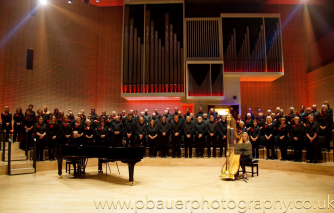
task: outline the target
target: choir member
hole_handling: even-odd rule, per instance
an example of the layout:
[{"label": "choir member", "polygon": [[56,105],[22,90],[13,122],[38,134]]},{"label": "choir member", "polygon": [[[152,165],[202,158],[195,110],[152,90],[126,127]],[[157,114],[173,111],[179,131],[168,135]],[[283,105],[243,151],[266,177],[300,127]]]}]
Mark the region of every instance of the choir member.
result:
[{"label": "choir member", "polygon": [[271,114],[272,120],[272,122],[275,127],[275,129],[278,125],[278,120],[276,118],[276,114],[274,113]]},{"label": "choir member", "polygon": [[216,137],[218,128],[218,124],[216,123],[213,115],[211,113],[209,121],[207,124],[207,142],[208,156],[210,159],[211,155],[211,145],[213,148],[213,157],[216,157]]},{"label": "choir member", "polygon": [[171,118],[168,114],[168,110],[165,110],[164,113],[164,115],[163,115],[166,119],[166,123],[170,124],[171,122]]},{"label": "choir member", "polygon": [[59,114],[57,122],[60,126],[63,122],[64,116],[64,112],[62,111],[60,111]]},{"label": "choir member", "polygon": [[[189,116],[186,117],[186,122],[184,122],[183,127],[184,132],[184,136],[185,154],[185,158],[188,158],[188,152],[189,154],[189,158],[192,158],[192,150],[193,140],[194,128],[194,124],[195,123],[191,122],[191,117]],[[189,148],[189,153],[188,151]]]},{"label": "choir member", "polygon": [[250,139],[252,146],[252,154],[253,158],[259,159],[259,145],[260,129],[258,126],[258,122],[255,120],[253,120],[253,125],[249,131],[249,135],[251,140]]},{"label": "choir member", "polygon": [[102,115],[100,117],[102,121],[102,119],[106,120],[107,118],[106,111],[102,111]]},{"label": "choir member", "polygon": [[294,148],[295,162],[301,162],[302,160],[302,152],[304,137],[304,127],[301,123],[300,125],[300,119],[299,117],[295,117],[294,119],[294,123],[290,128],[290,134],[294,143]]},{"label": "choir member", "polygon": [[219,157],[222,157],[224,149],[225,146],[225,155],[226,157],[227,139],[227,125],[226,116],[224,115],[222,115],[222,117],[221,121],[218,122],[218,128],[219,138],[219,142],[220,152]]},{"label": "choir member", "polygon": [[59,116],[59,112],[58,108],[55,108],[54,111],[53,116],[57,117],[56,118],[57,120]]},{"label": "choir member", "polygon": [[[272,122],[272,118],[271,116],[267,116],[266,120],[267,122],[264,127],[263,129],[265,137],[266,142],[267,158],[265,159],[270,159],[270,157],[273,161],[275,158],[274,141],[275,128],[274,124]],[[269,151],[271,148],[271,157]]]},{"label": "choir member", "polygon": [[171,118],[170,108],[166,108],[166,109],[168,112],[168,117]]},{"label": "choir member", "polygon": [[185,118],[183,118],[182,113],[181,111],[178,111],[179,120],[183,125],[185,122]]},{"label": "choir member", "polygon": [[96,120],[97,116],[97,115],[94,108],[92,110],[91,108],[91,113],[90,113],[92,120]]},{"label": "choir member", "polygon": [[38,109],[37,111],[37,115],[35,116],[36,120],[36,124],[37,123],[39,122],[39,118],[43,118],[43,123],[44,121],[43,113],[42,109]]},{"label": "choir member", "polygon": [[290,126],[286,125],[286,120],[283,116],[281,119],[280,117],[280,124],[277,129],[277,134],[279,142],[279,146],[281,151],[281,161],[287,160],[287,153],[288,141],[289,131],[289,127]]},{"label": "choir member", "polygon": [[140,117],[138,118],[142,117],[143,118],[143,122],[147,125],[148,125],[148,122],[145,117],[145,112],[143,111],[140,112]]},{"label": "choir member", "polygon": [[157,155],[157,151],[156,149],[158,140],[158,135],[159,131],[158,126],[155,121],[156,120],[151,119],[148,127],[147,128],[147,133],[149,145],[149,156],[155,158]]},{"label": "choir member", "polygon": [[78,116],[75,120],[75,124],[72,126],[73,130],[73,143],[78,144],[78,145],[82,144],[82,143],[84,139],[83,135],[84,133],[84,126],[82,122],[81,124],[81,118],[79,117]]},{"label": "choir member", "polygon": [[92,143],[94,139],[94,128],[92,128],[91,123],[91,121],[90,120],[86,120],[85,122],[84,135],[84,143],[87,144],[92,144]]},{"label": "choir member", "polygon": [[237,115],[236,124],[237,129],[238,128],[241,121],[242,121],[241,116],[240,114]]},{"label": "choir member", "polygon": [[156,125],[159,125],[160,121],[157,117],[156,114],[157,113],[152,113],[151,121],[152,120],[154,120]]},{"label": "choir member", "polygon": [[148,123],[151,119],[151,117],[148,113],[148,109],[145,109],[144,112],[144,118],[147,122]]},{"label": "choir member", "polygon": [[239,127],[237,127],[237,133],[239,137],[243,132],[247,132],[247,128],[245,126],[244,122],[242,121],[239,122]]},{"label": "choir member", "polygon": [[319,134],[320,136],[324,136],[326,141],[325,143],[325,147],[330,147],[330,142],[332,134],[332,129],[333,117],[331,117],[331,114],[327,112],[328,108],[327,105],[322,105],[321,111],[318,118],[319,130]]},{"label": "choir member", "polygon": [[122,110],[121,118],[123,123],[124,125],[124,123],[127,119],[126,111],[124,110]]},{"label": "choir member", "polygon": [[[145,147],[146,145],[146,137],[145,139],[147,132],[147,125],[148,124],[144,123],[144,119],[145,118],[141,117],[139,119],[139,124],[137,126],[136,130],[137,138],[136,147]],[[146,150],[144,149],[143,148],[144,152],[144,157],[146,154]],[[163,157],[163,150],[161,150],[162,155]]]},{"label": "choir member", "polygon": [[96,120],[94,120],[91,124],[91,125],[94,129],[95,131],[97,127],[100,126],[100,122],[101,118],[98,116],[97,115]]},{"label": "choir member", "polygon": [[306,116],[307,116],[307,114],[305,110],[305,106],[303,105],[301,105],[300,110],[300,112],[298,112],[298,116],[300,117],[300,123],[304,124],[306,122],[304,121]]},{"label": "choir member", "polygon": [[312,111],[310,107],[307,107],[306,110],[306,115],[304,117],[304,125],[306,128],[306,124],[308,123],[308,117],[311,113],[312,115]]},{"label": "choir member", "polygon": [[327,100],[326,102],[325,100],[324,105],[326,105],[328,109],[327,108],[327,113],[329,113],[333,119],[333,110],[330,106],[329,102]]},{"label": "choir member", "polygon": [[267,111],[267,115],[265,117],[271,116],[269,117],[271,117],[272,112],[269,108]]},{"label": "choir member", "polygon": [[47,122],[45,121],[49,119],[50,110],[49,112],[48,109],[46,105],[44,105],[43,108],[42,113],[44,120],[44,122]]},{"label": "choir member", "polygon": [[117,147],[121,147],[122,145],[122,139],[124,131],[124,127],[122,122],[120,120],[120,116],[116,116],[115,118],[115,122],[112,123],[111,133],[113,134],[113,140],[114,138],[113,144],[114,142],[113,146]]},{"label": "choir member", "polygon": [[[245,169],[245,165],[248,163],[252,162],[253,158],[252,155],[243,155],[241,156],[240,157],[240,164],[242,168],[244,181],[246,178],[247,180],[247,173]],[[249,139],[249,134],[248,136],[247,132],[244,132],[242,135],[242,143],[247,143],[251,145],[252,147],[252,145]]]},{"label": "choir member", "polygon": [[62,142],[66,144],[68,144],[70,140],[70,138],[72,134],[72,124],[68,122],[68,116],[64,116],[63,119],[64,122],[60,125],[61,141]]},{"label": "choir member", "polygon": [[[261,117],[262,119],[265,120],[265,116],[263,114],[261,109],[258,110],[258,115],[256,116],[256,120],[260,120]],[[261,113],[261,116],[260,115]]]},{"label": "choir member", "polygon": [[209,119],[211,115],[214,116],[214,120],[218,119],[217,118],[217,116],[214,109],[212,108],[210,108],[209,113]]},{"label": "choir member", "polygon": [[175,107],[174,111],[175,109],[175,111],[172,115],[172,120],[176,114],[177,116],[178,114],[179,110],[178,112],[178,107]]},{"label": "choir member", "polygon": [[12,115],[9,111],[9,107],[7,106],[5,106],[2,113],[1,114],[2,128],[4,132],[4,130],[6,131],[5,136],[5,141],[8,142],[9,140],[9,134],[12,129]]},{"label": "choir member", "polygon": [[194,126],[194,130],[195,134],[196,152],[197,158],[202,157],[203,159],[204,155],[204,142],[205,138],[206,128],[207,127],[203,121],[202,123],[202,118],[200,115],[197,119],[197,121]]},{"label": "choir member", "polygon": [[221,121],[221,115],[217,113],[217,117],[216,121],[219,121],[217,122]]},{"label": "choir member", "polygon": [[280,117],[280,112],[281,108],[280,107],[276,107],[276,111],[275,114],[277,121]]},{"label": "choir member", "polygon": [[80,110],[77,114],[77,117],[81,119],[81,123],[85,124],[84,123],[83,118],[81,111]]},{"label": "choir member", "polygon": [[22,110],[21,108],[17,108],[13,118],[14,122],[13,142],[20,141],[21,141],[23,132],[22,133],[23,128],[22,126],[23,120],[24,114],[23,116]]},{"label": "choir member", "polygon": [[[159,126],[159,139],[161,150],[161,156],[162,158],[166,158],[168,154],[168,147],[170,132],[170,122],[167,122],[168,118],[170,121],[170,119],[167,114],[167,117],[164,115],[161,120],[161,122]],[[167,111],[166,109],[165,111]]]},{"label": "choir member", "polygon": [[177,113],[175,116],[174,114],[174,121],[171,122],[170,128],[172,136],[172,140],[173,152],[172,157],[175,158],[177,154],[178,158],[182,157],[181,156],[181,150],[180,148],[181,136],[183,128],[182,123],[179,121],[179,117]]},{"label": "choir member", "polygon": [[71,124],[73,127],[76,121],[73,113],[73,112],[70,112],[68,116],[68,123],[72,123]]},{"label": "choir member", "polygon": [[[30,104],[28,105],[28,109],[30,109],[30,113],[32,113],[29,115],[35,119],[36,114],[35,113],[33,110],[33,106],[34,105]],[[25,114],[25,116],[26,116],[26,115]]]},{"label": "choir member", "polygon": [[185,112],[184,117],[185,121],[187,117],[190,116],[191,112],[190,114],[190,109],[188,106],[186,109],[186,114]]},{"label": "choir member", "polygon": [[86,118],[85,111],[83,110],[81,110],[82,120],[84,124],[86,120]]},{"label": "choir member", "polygon": [[249,129],[250,130],[253,125],[253,120],[251,118],[251,114],[249,113],[247,113],[245,122],[244,123],[248,133]]},{"label": "choir member", "polygon": [[43,161],[44,159],[43,160],[44,147],[46,143],[46,137],[45,137],[47,133],[47,126],[44,122],[43,117],[39,117],[38,124],[37,122],[34,126],[34,133],[36,140],[36,157],[37,161]]},{"label": "choir member", "polygon": [[264,118],[263,113],[259,113],[259,119],[257,123],[259,124],[257,125],[260,129],[260,135],[263,136],[264,136],[264,132],[263,129],[265,125],[265,121],[266,122]]},{"label": "choir member", "polygon": [[133,114],[129,113],[128,114],[128,118],[124,123],[125,132],[126,136],[126,145],[134,147],[135,145],[135,136],[134,138],[136,131],[136,123],[133,119]]},{"label": "choir member", "polygon": [[204,113],[203,116],[202,122],[205,123],[206,126],[207,124],[210,120],[209,121],[207,113]]},{"label": "choir member", "polygon": [[49,113],[45,122],[47,124],[51,122],[53,115],[52,113]]},{"label": "choir member", "polygon": [[291,125],[292,121],[293,123],[294,115],[294,107],[290,107],[289,112],[287,115],[288,116],[288,120],[287,124],[290,125]]},{"label": "choir member", "polygon": [[[254,120],[255,118],[253,114],[252,113],[252,109],[250,108],[248,108],[248,112],[245,116],[245,120],[248,120],[246,119],[250,120]],[[250,114],[250,118],[246,118],[248,117],[248,114]]]},{"label": "choir member", "polygon": [[309,160],[308,163],[317,163],[317,161],[321,161],[322,159],[321,145],[318,139],[319,133],[319,124],[315,122],[314,121],[314,117],[311,113],[308,117],[309,117],[309,121],[306,126],[307,146],[306,156],[306,160]]},{"label": "choir member", "polygon": [[196,120],[198,117],[202,117],[203,119],[203,113],[202,109],[203,111],[202,107],[199,107],[199,111],[196,115]]},{"label": "choir member", "polygon": [[156,116],[159,121],[161,120],[161,116],[158,112],[158,109],[156,107],[154,111],[156,115]]},{"label": "choir member", "polygon": [[[28,147],[32,147],[33,145],[32,140],[32,136],[34,129],[35,120],[34,116],[31,116],[31,110],[28,108],[25,113],[24,121],[23,122],[23,126],[24,128],[27,132],[26,136],[28,137],[24,139],[28,142],[27,143]],[[25,149],[25,145],[22,141],[20,144],[20,148],[23,149]]]},{"label": "choir member", "polygon": [[96,135],[96,142],[101,143],[107,143],[109,142],[108,138],[109,130],[107,126],[106,127],[104,119],[101,119],[100,124],[97,128],[95,133]]},{"label": "choir member", "polygon": [[60,129],[58,124],[57,123],[56,116],[53,116],[50,123],[47,124],[48,146],[49,160],[52,161],[54,160],[54,157],[55,147],[58,143],[59,139],[59,135]]},{"label": "choir member", "polygon": [[317,111],[317,105],[313,104],[312,107],[312,113],[314,116],[314,121],[318,121],[318,120],[320,113],[321,112]]}]

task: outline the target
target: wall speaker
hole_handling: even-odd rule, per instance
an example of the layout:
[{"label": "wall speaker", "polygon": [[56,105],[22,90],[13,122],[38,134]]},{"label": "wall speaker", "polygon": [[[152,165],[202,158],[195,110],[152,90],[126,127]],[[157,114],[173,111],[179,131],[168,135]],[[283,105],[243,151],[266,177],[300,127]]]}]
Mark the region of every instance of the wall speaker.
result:
[{"label": "wall speaker", "polygon": [[27,56],[26,69],[33,70],[33,60],[34,50],[32,49],[27,49]]}]

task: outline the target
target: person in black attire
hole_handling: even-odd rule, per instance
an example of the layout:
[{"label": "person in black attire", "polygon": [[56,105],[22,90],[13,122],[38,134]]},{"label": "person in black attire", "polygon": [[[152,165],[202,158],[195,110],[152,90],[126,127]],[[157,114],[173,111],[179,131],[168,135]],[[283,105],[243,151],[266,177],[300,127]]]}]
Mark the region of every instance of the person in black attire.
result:
[{"label": "person in black attire", "polygon": [[153,113],[152,114],[151,120],[154,120],[155,121],[155,125],[159,125],[160,121],[156,115],[157,114]]},{"label": "person in black attire", "polygon": [[277,129],[277,133],[279,144],[279,145],[281,152],[281,161],[287,160],[287,152],[288,142],[289,130],[289,126],[285,124],[286,120],[283,116],[281,119],[280,117],[280,124]]},{"label": "person in black attire", "polygon": [[107,118],[106,111],[102,111],[102,115],[100,116],[100,120],[105,119],[103,120],[107,120]]},{"label": "person in black attire", "polygon": [[147,123],[151,120],[151,117],[148,113],[148,109],[145,109],[144,111],[144,115],[143,116]]},{"label": "person in black attire", "polygon": [[325,137],[325,147],[330,147],[330,142],[332,134],[332,128],[333,118],[331,114],[327,112],[328,108],[327,105],[322,105],[321,112],[319,115],[318,120],[319,128],[319,132],[318,134]]},{"label": "person in black attire", "polygon": [[49,123],[51,121],[47,122],[48,119],[49,121],[49,117],[50,111],[49,113],[48,109],[46,105],[44,106],[43,107],[42,114],[44,121],[45,124]]},{"label": "person in black attire", "polygon": [[199,107],[199,111],[196,115],[196,121],[198,117],[202,117],[203,119],[203,114],[202,107]]},{"label": "person in black attire", "polygon": [[136,122],[132,119],[134,114],[128,113],[128,118],[124,123],[126,138],[126,145],[129,146],[134,147],[135,145],[135,137],[136,126]]},{"label": "person in black attire", "polygon": [[[245,120],[254,120],[255,118],[255,117],[252,113],[252,109],[250,108],[247,110],[249,111],[245,116]],[[248,117],[249,114],[250,117]]]},{"label": "person in black attire", "polygon": [[[272,117],[268,116],[266,119],[267,123],[265,125],[263,129],[265,137],[266,142],[267,158],[265,159],[270,159],[270,157],[273,161],[275,158],[274,141],[275,128],[274,124],[272,122]],[[271,158],[270,156],[269,149],[271,149]]]},{"label": "person in black attire", "polygon": [[[275,128],[277,128],[278,124],[278,120],[275,118],[277,117],[275,113],[273,113],[271,114],[272,120],[272,122]],[[276,137],[276,133],[275,131],[275,135]]]},{"label": "person in black attire", "polygon": [[184,115],[184,119],[185,121],[187,117],[190,116],[191,112],[190,114],[190,109],[188,106],[186,109],[186,113]]},{"label": "person in black attire", "polygon": [[312,107],[312,113],[314,116],[314,121],[317,122],[319,118],[320,114],[319,110],[318,112],[317,109],[317,105],[313,104]]},{"label": "person in black attire", "polygon": [[23,116],[22,109],[17,107],[16,112],[14,115],[14,127],[13,138],[13,142],[20,141],[22,141],[23,135],[23,125],[22,127],[23,120],[24,114]]},{"label": "person in black attire", "polygon": [[177,154],[178,158],[182,157],[181,156],[181,151],[180,146],[181,136],[183,129],[183,124],[179,121],[179,117],[177,113],[175,116],[174,114],[174,120],[172,121],[171,122],[170,128],[172,136],[172,140],[173,152],[172,157],[175,158]]},{"label": "person in black attire", "polygon": [[68,123],[68,117],[66,116],[63,117],[64,122],[60,125],[61,141],[61,143],[68,144],[70,140],[72,133],[72,127],[71,123]]},{"label": "person in black attire", "polygon": [[263,129],[265,125],[266,120],[265,119],[262,113],[259,113],[259,118],[257,123],[259,124],[257,125],[260,129],[260,136],[264,136],[264,132]]},{"label": "person in black attire", "polygon": [[219,135],[219,140],[220,152],[219,157],[222,157],[224,149],[225,146],[225,155],[226,157],[227,139],[227,124],[226,117],[227,116],[223,115],[221,120],[218,123],[218,132],[220,136]]},{"label": "person in black attire", "polygon": [[300,109],[300,113],[299,111],[298,116],[300,117],[300,121],[303,125],[305,122],[304,120],[307,115],[306,111],[305,110],[305,106],[303,105],[301,105]]},{"label": "person in black attire", "polygon": [[209,124],[210,120],[209,118],[208,120],[207,113],[204,113],[203,115],[202,122],[206,124],[206,126],[208,122]]},{"label": "person in black attire", "polygon": [[239,113],[237,116],[236,122],[236,126],[238,129],[241,121],[242,121],[241,116]]},{"label": "person in black attire", "polygon": [[168,154],[168,145],[170,134],[170,123],[166,122],[167,118],[171,119],[168,117],[164,117],[166,116],[164,115],[161,120],[161,122],[159,126],[159,139],[161,150],[161,156],[162,158],[166,158]]},{"label": "person in black attire", "polygon": [[149,144],[149,155],[152,159],[153,156],[155,158],[157,156],[157,152],[156,148],[157,146],[159,129],[157,124],[156,124],[155,120],[151,119],[149,126],[147,128],[147,133]]},{"label": "person in black attire", "polygon": [[115,117],[115,122],[112,123],[111,133],[113,134],[113,139],[115,140],[111,142],[113,143],[112,145],[116,147],[121,147],[122,145],[122,140],[124,132],[124,128],[123,124],[120,120],[120,117],[118,116]]},{"label": "person in black attire", "polygon": [[[144,117],[139,117],[139,124],[137,124],[136,131],[137,139],[136,143],[136,147],[145,147],[146,145],[146,139],[147,129],[147,125],[148,124],[144,123]],[[146,149],[142,149],[144,150],[144,157],[146,154]],[[163,151],[162,152],[163,154]]]},{"label": "person in black attire", "polygon": [[58,108],[55,108],[54,111],[53,116],[57,117],[56,118],[57,120],[59,116],[59,112]]},{"label": "person in black attire", "polygon": [[5,141],[8,142],[9,138],[9,134],[12,129],[12,115],[9,111],[9,107],[7,106],[5,106],[3,112],[1,113],[2,127],[3,131],[6,130],[5,137]]},{"label": "person in black attire", "polygon": [[73,143],[80,145],[84,140],[83,133],[84,135],[84,124],[81,123],[81,119],[82,118],[78,117],[74,120],[76,121],[74,125],[72,126],[73,130],[73,133],[76,133],[74,134],[73,135]]},{"label": "person in black attire", "polygon": [[247,128],[245,126],[243,121],[240,121],[239,124],[239,126],[237,126],[237,133],[239,137],[243,132],[247,132]]},{"label": "person in black attire", "polygon": [[212,108],[210,108],[209,113],[209,120],[211,115],[214,116],[214,120],[218,119],[217,118],[217,116],[214,109]]},{"label": "person in black attire", "polygon": [[294,124],[290,128],[290,132],[289,132],[292,138],[292,140],[294,143],[294,148],[295,162],[301,162],[302,160],[302,152],[304,137],[304,127],[301,123],[300,125],[300,121],[299,117],[295,117],[294,120]]},{"label": "person in black attire", "polygon": [[[253,158],[252,155],[241,155],[240,158],[240,164],[242,168],[244,179],[248,179],[247,177],[247,173],[245,169],[245,165],[248,163],[252,162]],[[249,139],[249,134],[248,136],[247,132],[243,132],[242,135],[242,141],[243,143],[247,143],[251,144],[250,140]],[[253,148],[252,149],[253,151]]]},{"label": "person in black attire", "polygon": [[331,118],[333,118],[333,110],[330,106],[330,105],[328,101],[325,101],[324,104],[325,105],[327,106],[327,113],[329,113]]},{"label": "person in black attire", "polygon": [[156,116],[156,117],[160,122],[161,120],[161,116],[158,112],[158,109],[156,107],[155,110],[154,109]]},{"label": "person in black attire", "polygon": [[68,116],[68,123],[71,123],[72,127],[73,127],[76,121],[73,113],[74,112],[70,112]]},{"label": "person in black attire", "polygon": [[64,116],[64,112],[61,111],[61,113],[60,111],[57,119],[57,122],[60,126],[63,122]]},{"label": "person in black attire", "polygon": [[86,119],[85,111],[83,110],[81,110],[82,122],[83,123],[85,123]]},{"label": "person in black attire", "polygon": [[314,121],[314,117],[313,115],[309,115],[309,122],[306,126],[307,145],[306,160],[309,160],[308,163],[317,163],[318,159],[320,162],[322,159],[321,144],[320,144],[318,139],[319,133],[319,124],[315,122]]},{"label": "person in black attire", "polygon": [[108,137],[109,131],[106,125],[105,126],[105,122],[103,118],[100,122],[100,126],[98,126],[95,133],[96,135],[96,142],[101,143],[108,143]]},{"label": "person in black attire", "polygon": [[185,158],[188,158],[188,147],[189,149],[189,158],[192,158],[192,149],[193,139],[194,129],[194,125],[191,121],[191,117],[189,116],[186,117],[186,122],[183,124],[184,138],[185,154]]},{"label": "person in black attire", "polygon": [[[23,122],[23,126],[26,132],[27,131],[28,131],[27,138],[24,139],[28,142],[28,147],[32,147],[33,145],[31,138],[32,140],[32,136],[34,129],[35,119],[32,115],[31,117],[31,110],[29,109],[27,109],[25,113],[25,116]],[[20,142],[20,149],[25,149],[25,144],[22,140],[22,142]]]},{"label": "person in black attire", "polygon": [[197,158],[200,157],[204,158],[204,144],[205,136],[207,129],[207,127],[203,121],[202,123],[202,118],[200,115],[197,119],[197,121],[194,126],[195,138],[196,148],[196,152]]},{"label": "person in black attire", "polygon": [[249,131],[253,125],[253,119],[251,119],[251,115],[249,112],[246,116],[246,120],[244,122],[245,126],[247,130],[248,133]]},{"label": "person in black attire", "polygon": [[258,159],[259,157],[259,146],[260,128],[256,125],[258,125],[257,120],[253,120],[253,126],[249,129],[249,133],[250,139],[252,146],[252,157]]},{"label": "person in black attire", "polygon": [[208,158],[212,157],[211,156],[211,146],[213,146],[213,157],[216,157],[216,137],[218,129],[218,124],[215,122],[214,117],[213,115],[210,115],[210,120],[207,124],[207,140]]},{"label": "person in black attire", "polygon": [[47,125],[43,122],[43,118],[41,117],[40,116],[38,123],[37,122],[34,126],[34,132],[36,140],[36,145],[37,143],[36,150],[36,157],[37,161],[41,161],[45,160],[43,158],[44,148],[46,141],[46,137],[45,137],[47,133]]},{"label": "person in black attire", "polygon": [[186,121],[186,119],[182,117],[182,113],[180,110],[178,113],[179,119],[179,123],[180,121],[183,125]]},{"label": "person in black attire", "polygon": [[91,113],[90,114],[93,121],[95,121],[97,117],[97,114],[95,113],[95,109],[91,109]]},{"label": "person in black attire", "polygon": [[174,119],[175,114],[176,115],[179,115],[178,107],[175,107],[174,111],[175,109],[175,111],[172,115],[171,119],[172,118],[173,121]]},{"label": "person in black attire", "polygon": [[[29,104],[28,109],[30,109],[30,116],[34,118],[35,119],[36,114],[33,110],[33,105],[31,104]],[[26,114],[25,115],[26,117]]]},{"label": "person in black attire", "polygon": [[56,121],[56,116],[53,116],[50,123],[47,124],[48,146],[49,160],[52,161],[54,160],[54,156],[55,148],[56,144],[58,144],[59,138],[59,134],[60,130],[59,126]]},{"label": "person in black attire", "polygon": [[92,144],[94,139],[94,129],[91,125],[91,121],[90,120],[86,120],[85,125],[84,132],[83,130],[84,136],[84,143],[90,145],[88,144]]}]

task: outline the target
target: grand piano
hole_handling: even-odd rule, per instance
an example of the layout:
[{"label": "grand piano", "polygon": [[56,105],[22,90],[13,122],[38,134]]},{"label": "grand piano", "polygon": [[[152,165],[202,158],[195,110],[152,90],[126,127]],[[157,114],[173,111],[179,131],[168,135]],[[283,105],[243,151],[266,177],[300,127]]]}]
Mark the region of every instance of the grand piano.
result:
[{"label": "grand piano", "polygon": [[97,158],[105,160],[103,161],[111,162],[120,161],[124,163],[128,164],[129,176],[130,185],[136,185],[133,178],[134,172],[134,168],[135,164],[143,159],[144,155],[144,147],[114,147],[103,145],[77,145],[72,144],[68,145],[58,145],[58,172],[59,178],[62,178],[62,167],[63,159],[73,160],[74,159],[81,161],[84,159],[93,158]]}]

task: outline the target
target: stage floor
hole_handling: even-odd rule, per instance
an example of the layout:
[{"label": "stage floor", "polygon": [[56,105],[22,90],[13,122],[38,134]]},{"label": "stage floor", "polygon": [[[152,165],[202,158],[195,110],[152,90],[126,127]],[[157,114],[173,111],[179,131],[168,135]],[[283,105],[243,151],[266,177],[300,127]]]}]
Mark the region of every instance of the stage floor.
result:
[{"label": "stage floor", "polygon": [[[71,175],[63,174],[63,179],[57,179],[57,170],[39,172],[34,174],[7,176],[9,175],[0,175],[0,187],[1,191],[0,198],[0,212],[72,212],[101,212],[105,211],[120,212],[223,212],[328,212],[334,212],[333,208],[328,205],[328,194],[330,202],[334,199],[334,177],[294,172],[260,169],[260,176],[250,177],[247,184],[243,180],[229,181],[224,181],[219,178],[221,166],[188,166],[184,167],[176,166],[136,166],[134,176],[137,186],[130,186],[128,179],[128,170],[126,166],[120,166],[120,176],[117,172],[117,167],[111,166],[112,173],[107,176],[103,174],[98,175],[95,167],[88,167],[86,177],[75,178]],[[114,201],[115,205],[118,200],[130,204],[128,208],[124,206],[122,210],[118,204],[118,210],[110,209],[106,205],[104,210],[96,207],[100,201],[104,203]],[[146,210],[146,199],[154,201],[155,208]],[[269,201],[273,202],[277,200],[281,202],[282,210],[277,202],[276,210],[272,204],[271,209],[262,209],[271,207]],[[325,209],[318,209],[318,199],[322,207],[325,199]],[[210,202],[208,210],[206,201],[202,210],[203,200]],[[134,208],[136,203],[138,208],[143,206],[142,200],[145,205],[143,209]],[[283,201],[287,204],[291,201],[287,211]],[[247,202],[247,209],[241,209],[246,205],[242,200]],[[147,207],[152,207],[153,203],[149,202]],[[303,201],[305,206],[301,209],[295,209],[303,206]],[[173,209],[166,209],[171,207],[173,201]],[[312,202],[312,207],[308,209],[311,205],[308,201]],[[234,205],[233,200],[237,206],[233,209]],[[294,205],[297,200],[301,201]],[[334,207],[334,200],[332,206]]]}]

